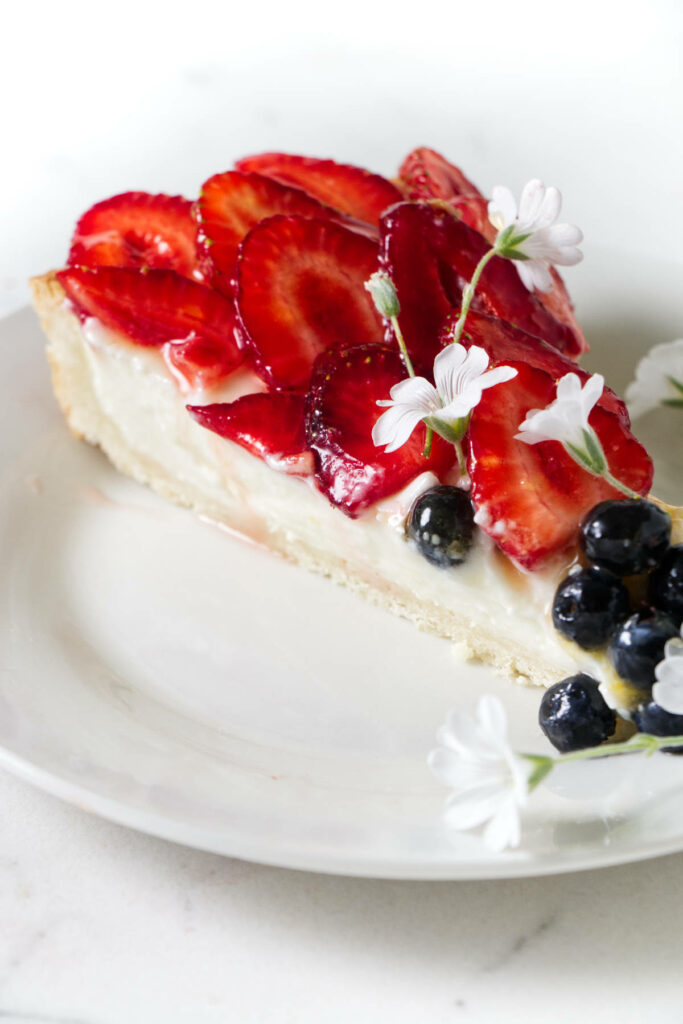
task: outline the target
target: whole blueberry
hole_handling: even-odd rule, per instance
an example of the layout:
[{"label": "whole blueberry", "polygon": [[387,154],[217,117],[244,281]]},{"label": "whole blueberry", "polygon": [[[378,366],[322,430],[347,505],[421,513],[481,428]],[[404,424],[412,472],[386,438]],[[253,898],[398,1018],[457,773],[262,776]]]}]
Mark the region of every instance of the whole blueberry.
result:
[{"label": "whole blueberry", "polygon": [[683,544],[669,548],[659,565],[650,576],[648,590],[648,599],[654,607],[669,614],[676,624],[680,626],[683,622]]},{"label": "whole blueberry", "polygon": [[550,687],[543,696],[539,711],[539,725],[549,740],[560,752],[565,753],[598,745],[611,736],[616,729],[616,714],[606,703],[595,680],[583,673],[565,679]]},{"label": "whole blueberry", "polygon": [[[683,736],[683,715],[670,714],[652,700],[648,703],[640,706],[634,714],[634,721],[639,732],[651,734],[657,736]],[[676,754],[683,754],[683,747],[664,747],[664,751]]]},{"label": "whole blueberry", "polygon": [[407,533],[415,542],[420,553],[431,562],[440,567],[447,568],[463,562],[471,545],[474,529],[474,512],[468,493],[460,488],[442,485],[432,488],[420,495],[412,507],[407,523]]},{"label": "whole blueberry", "polygon": [[623,679],[642,689],[648,689],[655,681],[655,667],[664,658],[664,646],[668,640],[678,635],[678,630],[674,622],[666,613],[649,609],[645,609],[628,618],[614,634],[609,645],[609,655],[616,671]]},{"label": "whole blueberry", "polygon": [[558,631],[584,649],[591,650],[603,646],[619,623],[626,619],[630,610],[629,594],[621,580],[606,570],[596,567],[591,567],[574,573],[561,582],[555,594],[552,609],[553,624]]},{"label": "whole blueberry", "polygon": [[656,567],[664,556],[670,542],[671,522],[669,515],[657,505],[644,499],[605,500],[594,507],[582,522],[580,529],[580,544],[587,558],[595,564],[621,576],[643,573]]}]

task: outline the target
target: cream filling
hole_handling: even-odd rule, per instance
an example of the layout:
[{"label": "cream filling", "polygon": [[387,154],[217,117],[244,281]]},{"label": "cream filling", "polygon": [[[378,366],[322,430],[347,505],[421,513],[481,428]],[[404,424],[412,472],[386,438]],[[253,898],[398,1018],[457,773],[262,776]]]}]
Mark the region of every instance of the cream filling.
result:
[{"label": "cream filling", "polygon": [[548,617],[558,577],[558,569],[528,573],[514,566],[481,530],[464,564],[442,571],[425,560],[405,537],[404,520],[416,496],[436,482],[434,475],[425,472],[400,492],[368,509],[359,519],[350,520],[317,491],[312,477],[298,477],[265,462],[194,422],[184,405],[231,401],[244,394],[263,389],[264,384],[249,371],[236,371],[223,386],[200,392],[182,394],[161,353],[155,348],[138,346],[90,318],[83,325],[88,360],[97,401],[133,450],[140,452],[177,478],[201,489],[220,506],[228,496],[240,501],[247,535],[260,535],[265,545],[275,529],[318,550],[323,542],[328,550],[340,552],[352,572],[355,564],[370,566],[378,579],[396,582],[426,604],[433,603],[453,610],[476,631],[477,624],[493,624],[500,637],[567,667],[567,674],[576,668],[582,652],[566,650]]}]

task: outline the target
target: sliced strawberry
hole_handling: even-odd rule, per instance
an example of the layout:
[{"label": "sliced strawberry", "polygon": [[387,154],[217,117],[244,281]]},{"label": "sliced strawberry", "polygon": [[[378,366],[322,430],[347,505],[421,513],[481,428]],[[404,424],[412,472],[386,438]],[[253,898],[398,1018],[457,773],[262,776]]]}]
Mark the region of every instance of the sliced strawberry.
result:
[{"label": "sliced strawberry", "polygon": [[162,344],[162,352],[168,367],[184,392],[209,389],[217,385],[236,368],[233,345],[226,346],[224,339],[208,338],[191,332],[187,339],[170,341]]},{"label": "sliced strawberry", "polygon": [[193,343],[183,352],[183,361],[186,368],[193,350],[199,361],[198,375],[207,374],[207,352],[214,351],[215,364],[223,377],[243,361],[244,356],[235,339],[234,307],[218,293],[200,284],[193,282],[171,270],[152,270],[145,272],[136,269],[103,267],[98,269],[69,268],[58,273],[57,277],[69,298],[82,318],[95,317],[106,326],[123,332],[135,343],[148,346],[160,346],[168,342],[186,341]]},{"label": "sliced strawberry", "polygon": [[449,201],[458,196],[481,196],[480,191],[464,175],[460,170],[435,151],[428,148],[421,147],[411,152],[405,159],[399,171],[399,178],[403,185],[408,199],[417,200],[439,199]]},{"label": "sliced strawberry", "polygon": [[251,394],[242,397],[231,403],[224,403],[201,406],[187,406],[188,410],[197,422],[208,429],[240,445],[267,462],[271,467],[296,475],[310,475],[313,470],[312,458],[307,446],[304,425],[304,396],[280,392]]},{"label": "sliced strawberry", "polygon": [[[431,361],[437,349],[437,335],[449,310],[460,306],[463,284],[470,280],[479,261],[489,247],[482,235],[468,226],[454,214],[436,204],[415,202],[396,205],[381,218],[381,264],[394,281],[401,305],[400,322],[410,354],[421,367]],[[473,307],[516,324],[567,355],[575,356],[582,350],[574,332],[553,317],[535,295],[526,289],[511,261],[495,256],[485,269],[477,287]]]},{"label": "sliced strawberry", "polygon": [[[529,445],[514,438],[529,410],[546,406],[556,398],[556,384],[552,376],[523,362],[508,361],[519,373],[509,384],[485,391],[473,414],[468,434],[468,465],[478,523],[508,556],[527,569],[538,569],[551,558],[576,544],[580,521],[592,507],[604,499],[616,499],[623,496],[603,480],[590,474],[575,463],[557,441]],[[601,440],[612,474],[642,495],[649,491],[653,474],[652,462],[644,449],[615,414],[596,406],[588,419]]]},{"label": "sliced strawberry", "polygon": [[421,473],[428,470],[440,476],[453,466],[455,456],[454,447],[435,435],[431,456],[424,459],[425,427],[420,424],[407,443],[390,455],[374,445],[371,436],[374,423],[382,412],[376,400],[388,398],[391,387],[407,375],[397,351],[384,345],[360,345],[334,350],[319,357],[316,363],[309,392],[306,423],[309,443],[316,457],[316,480],[319,488],[333,504],[352,517],[356,517],[371,504],[398,491]]},{"label": "sliced strawberry", "polygon": [[274,217],[255,227],[242,244],[238,266],[236,301],[244,339],[252,352],[257,371],[273,387],[301,389],[307,384],[315,358],[322,351],[333,345],[383,341],[383,326],[364,284],[377,267],[377,244],[367,238],[328,221],[298,217]]},{"label": "sliced strawberry", "polygon": [[154,195],[143,192],[128,192],[97,203],[83,215],[76,226],[67,263],[72,266],[98,267],[103,266],[171,269],[189,278],[199,281],[203,279],[197,258],[196,239],[196,225],[192,216],[192,203],[180,196]]},{"label": "sliced strawberry", "polygon": [[[493,365],[507,363],[511,360],[521,360],[548,373],[556,380],[571,372],[577,374],[584,383],[590,375],[574,362],[535,336],[529,334],[505,320],[470,310],[460,342],[467,348],[473,345],[481,346],[489,355]],[[617,414],[627,428],[630,424],[629,415],[624,402],[610,389],[606,387],[598,404]],[[458,316],[457,310],[446,319],[441,334],[442,346],[451,342],[453,328]]]},{"label": "sliced strawberry", "polygon": [[355,166],[340,164],[328,159],[319,159],[279,153],[267,153],[245,158],[235,164],[239,171],[259,173],[287,185],[294,185],[324,203],[344,213],[363,221],[376,225],[382,212],[403,198],[396,186],[381,176]]},{"label": "sliced strawberry", "polygon": [[239,245],[250,230],[263,219],[278,215],[296,215],[321,219],[338,218],[337,214],[300,189],[285,185],[259,174],[232,171],[215,175],[203,184],[197,206],[197,215],[199,222],[198,243],[209,277],[218,288],[230,292]]}]

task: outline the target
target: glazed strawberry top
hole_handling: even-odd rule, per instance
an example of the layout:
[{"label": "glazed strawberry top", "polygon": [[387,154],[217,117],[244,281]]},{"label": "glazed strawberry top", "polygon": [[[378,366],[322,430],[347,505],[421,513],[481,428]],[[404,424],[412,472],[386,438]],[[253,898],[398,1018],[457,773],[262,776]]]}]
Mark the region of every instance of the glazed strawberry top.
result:
[{"label": "glazed strawberry top", "polygon": [[[66,268],[57,275],[77,313],[124,333],[135,344],[157,347],[186,390],[213,388],[246,362],[267,386],[232,403],[187,406],[197,422],[271,462],[284,459],[290,471],[314,475],[317,487],[340,510],[353,518],[429,469],[442,480],[454,469],[455,449],[437,435],[428,458],[423,455],[425,428],[421,424],[402,448],[388,454],[372,444],[372,428],[381,411],[376,405],[406,374],[391,324],[381,319],[364,284],[379,267],[391,277],[401,304],[400,326],[416,372],[428,375],[461,303],[463,289],[492,237],[485,198],[454,165],[424,147],[407,156],[394,182],[360,168],[310,158],[273,153],[246,158],[204,183],[197,201],[130,191],[95,205],[77,224]],[[464,441],[477,522],[513,560],[532,570],[575,544],[579,521],[599,500],[620,496],[609,484],[580,470],[560,446],[547,441],[530,447],[513,439],[525,414],[548,403],[557,381],[569,371],[582,374],[574,361],[587,347],[563,282],[554,270],[551,292],[528,291],[511,262],[494,255],[482,277],[460,342],[484,348],[493,365],[513,365],[518,371],[514,381],[487,393],[474,412]],[[606,388],[589,419],[621,480],[638,493],[648,493],[652,477],[652,461],[630,432],[628,416],[621,400]]]}]

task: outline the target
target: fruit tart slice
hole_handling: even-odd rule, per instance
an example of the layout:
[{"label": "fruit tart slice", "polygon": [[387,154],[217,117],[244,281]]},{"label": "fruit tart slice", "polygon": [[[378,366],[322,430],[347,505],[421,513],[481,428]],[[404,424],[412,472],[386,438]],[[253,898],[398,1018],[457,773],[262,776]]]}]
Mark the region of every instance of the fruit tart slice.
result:
[{"label": "fruit tart slice", "polygon": [[[458,170],[429,150],[418,150],[406,161],[395,184],[365,170],[333,162],[274,153],[247,158],[207,182],[196,201],[130,192],[94,206],[78,223],[65,268],[32,281],[35,304],[46,334],[56,397],[73,432],[103,450],[117,468],[170,498],[308,568],[330,576],[503,670],[539,685],[552,682],[580,666],[587,651],[552,624],[554,591],[581,559],[580,524],[596,505],[625,498],[613,484],[584,470],[552,439],[528,446],[517,438],[524,418],[552,402],[562,378],[589,379],[573,360],[586,346],[558,275],[549,294],[526,290],[512,263],[496,255],[469,310],[468,280],[488,247],[481,195]],[[399,445],[377,443],[378,422],[397,394],[423,387],[408,375],[424,374],[427,390],[437,362],[448,352],[461,319],[461,351],[501,382],[482,391],[455,441],[428,415],[413,421]],[[605,388],[590,414],[590,428],[624,486],[638,496],[649,493],[652,461],[630,432],[627,413],[618,397]],[[397,308],[383,308],[365,285],[379,271],[391,281]]]}]

